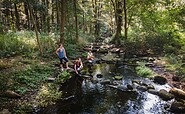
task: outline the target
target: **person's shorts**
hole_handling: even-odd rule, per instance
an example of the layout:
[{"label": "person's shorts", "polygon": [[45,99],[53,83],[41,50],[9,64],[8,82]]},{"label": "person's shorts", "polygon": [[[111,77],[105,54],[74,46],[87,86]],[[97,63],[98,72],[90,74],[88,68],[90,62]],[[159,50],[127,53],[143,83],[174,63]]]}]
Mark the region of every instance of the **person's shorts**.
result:
[{"label": "person's shorts", "polygon": [[68,60],[65,56],[64,58],[59,58],[60,60],[60,64],[63,64],[63,60],[65,60],[65,62],[68,62]]}]

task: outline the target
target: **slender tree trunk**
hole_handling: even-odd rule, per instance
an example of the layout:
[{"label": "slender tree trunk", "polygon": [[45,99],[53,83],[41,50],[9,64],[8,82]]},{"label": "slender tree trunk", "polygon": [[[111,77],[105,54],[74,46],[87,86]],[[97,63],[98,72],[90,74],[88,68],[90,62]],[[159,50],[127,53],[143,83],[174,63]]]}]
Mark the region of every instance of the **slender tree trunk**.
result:
[{"label": "slender tree trunk", "polygon": [[[6,12],[7,10],[6,15],[7,13],[7,21],[10,26],[8,26],[12,29],[13,29],[15,28],[11,28],[14,23],[15,25],[14,19],[15,21],[13,10],[12,4],[10,7],[10,12],[8,8],[7,8]],[[10,0],[11,1],[9,1],[11,5],[12,3],[12,1]],[[11,22],[10,20],[10,16],[11,15]],[[14,27],[14,26],[13,25],[13,27]],[[9,13],[10,13],[10,14],[9,14]]]},{"label": "slender tree trunk", "polygon": [[124,17],[125,23],[124,24],[125,36],[125,40],[126,40],[128,36],[127,35],[128,30],[127,23],[127,13],[126,4],[126,0],[124,0]]},{"label": "slender tree trunk", "polygon": [[60,28],[61,26],[60,31],[60,42],[63,43],[64,43],[64,33],[65,19],[65,15],[66,11],[65,13],[66,9],[66,3],[65,5],[66,1],[67,0],[61,0],[61,23]]},{"label": "slender tree trunk", "polygon": [[75,18],[75,22],[76,34],[76,44],[78,40],[78,22],[77,13],[76,9],[77,11],[76,6],[76,2],[78,1],[74,0],[74,9],[75,13],[74,14]]},{"label": "slender tree trunk", "polygon": [[30,22],[29,18],[28,7],[25,1],[24,3],[24,9],[26,16],[26,23],[25,27],[29,29],[30,29]]},{"label": "slender tree trunk", "polygon": [[[85,13],[83,9],[82,20],[82,25],[83,33],[87,32],[86,31],[85,20]],[[84,5],[84,1],[81,2],[82,6],[83,8],[85,4]]]},{"label": "slender tree trunk", "polygon": [[29,3],[28,0],[27,1],[28,5],[28,9],[29,9],[32,20],[32,21],[34,24],[34,25],[36,36],[37,41],[39,48],[41,56],[43,55],[43,51],[41,47],[40,41],[38,35],[38,31],[35,19],[34,20],[33,12]]},{"label": "slender tree trunk", "polygon": [[94,3],[94,15],[95,23],[94,27],[95,33],[95,37],[99,36],[98,35],[98,11],[97,6],[98,8],[97,4],[97,0],[95,0]]},{"label": "slender tree trunk", "polygon": [[[40,19],[41,23],[40,21],[41,26],[41,30],[45,32],[46,32],[46,17],[47,13],[41,13],[41,21]],[[42,0],[42,4],[46,5],[46,1],[44,0]]]},{"label": "slender tree trunk", "polygon": [[47,12],[46,16],[47,14],[46,22],[47,20],[46,24],[47,22],[47,31],[49,34],[50,30],[50,16],[49,9],[50,11],[50,7],[49,3],[50,5],[49,0],[46,0],[47,10],[48,8]]},{"label": "slender tree trunk", "polygon": [[56,17],[57,21],[56,19],[57,24],[56,22],[57,27],[57,31],[58,31],[60,23],[60,7],[59,0],[56,0],[56,10],[57,8],[56,12],[57,10],[56,14],[57,18]]},{"label": "slender tree trunk", "polygon": [[16,22],[16,27],[19,31],[20,29],[20,20],[18,11],[17,6],[17,5],[18,4],[14,3],[15,12]]},{"label": "slender tree trunk", "polygon": [[54,13],[55,15],[54,10],[54,4],[53,6],[54,0],[52,0],[52,4],[51,2],[52,6],[51,4],[52,9],[51,20],[52,25],[54,22]]},{"label": "slender tree trunk", "polygon": [[122,2],[120,0],[116,0],[116,14],[114,15],[118,15],[116,16],[117,18],[116,22],[117,20],[116,25],[117,26],[115,38],[115,43],[119,45],[121,42],[120,38],[121,36],[121,32],[122,28],[121,30],[122,24],[122,11],[123,13],[122,8]]}]

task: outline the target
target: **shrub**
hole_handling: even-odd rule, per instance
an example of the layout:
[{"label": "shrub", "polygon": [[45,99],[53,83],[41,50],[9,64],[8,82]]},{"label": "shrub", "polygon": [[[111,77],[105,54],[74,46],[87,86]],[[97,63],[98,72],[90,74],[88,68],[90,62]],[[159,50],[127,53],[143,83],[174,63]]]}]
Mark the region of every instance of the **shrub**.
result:
[{"label": "shrub", "polygon": [[8,33],[4,35],[0,35],[0,57],[9,57],[14,55],[23,54],[27,54],[31,52],[34,48],[34,46],[33,46],[29,44],[28,44],[22,40],[20,39],[19,38],[15,33]]}]

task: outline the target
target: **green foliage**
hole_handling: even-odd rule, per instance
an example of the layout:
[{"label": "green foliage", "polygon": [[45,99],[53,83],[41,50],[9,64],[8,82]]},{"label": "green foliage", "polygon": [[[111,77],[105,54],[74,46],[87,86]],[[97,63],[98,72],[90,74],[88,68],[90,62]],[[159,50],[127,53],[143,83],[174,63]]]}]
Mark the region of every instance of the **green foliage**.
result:
[{"label": "green foliage", "polygon": [[185,77],[185,67],[179,67],[181,68],[177,68],[175,73],[176,75],[181,77]]},{"label": "green foliage", "polygon": [[55,84],[47,83],[49,84],[45,84],[41,86],[38,90],[37,94],[36,94],[32,96],[31,97],[29,102],[25,100],[26,101],[19,102],[17,107],[14,109],[14,113],[18,114],[22,114],[34,112],[33,106],[34,107],[41,108],[46,107],[50,105],[55,104],[56,101],[60,99],[61,99],[62,93],[60,90],[59,92],[55,86]]},{"label": "green foliage", "polygon": [[61,91],[57,91],[57,88],[52,84],[46,84],[48,85],[44,85],[40,88],[38,93],[35,97],[36,102],[35,103],[37,104],[34,104],[38,106],[36,107],[46,107],[46,106],[54,104],[56,101],[56,100],[61,99],[62,92]]},{"label": "green foliage", "polygon": [[136,72],[139,76],[147,78],[145,77],[149,77],[154,76],[154,72],[148,67],[146,67],[144,62],[139,62],[138,64],[140,65],[136,67]]},{"label": "green foliage", "polygon": [[62,71],[64,72],[60,73],[56,79],[56,83],[60,83],[59,84],[63,82],[71,77],[70,73],[66,71]]},{"label": "green foliage", "polygon": [[36,65],[31,67],[28,65],[24,71],[19,71],[15,72],[13,78],[14,82],[10,85],[10,88],[21,94],[24,94],[27,90],[31,89],[35,89],[35,88],[39,87],[39,86],[43,81],[43,80],[47,79],[48,76],[51,75],[53,69],[49,67],[42,65]]},{"label": "green foliage", "polygon": [[168,54],[170,55],[165,55],[166,61],[170,64],[178,64],[179,63],[178,60],[177,56],[176,56],[173,54]]},{"label": "green foliage", "polygon": [[[14,33],[10,32],[11,33],[8,33],[4,35],[0,35],[0,57],[4,57],[2,56],[9,57],[14,55],[23,54],[27,54],[34,50],[34,47],[32,45],[28,44],[21,39],[20,38],[19,36]],[[26,34],[25,35],[26,37]]]},{"label": "green foliage", "polygon": [[165,65],[167,70],[173,71],[178,75],[182,75],[183,71],[182,63],[183,65],[182,60],[183,58],[179,56],[177,56],[173,54],[168,54],[170,55],[165,55],[164,60],[166,61],[166,65]]}]

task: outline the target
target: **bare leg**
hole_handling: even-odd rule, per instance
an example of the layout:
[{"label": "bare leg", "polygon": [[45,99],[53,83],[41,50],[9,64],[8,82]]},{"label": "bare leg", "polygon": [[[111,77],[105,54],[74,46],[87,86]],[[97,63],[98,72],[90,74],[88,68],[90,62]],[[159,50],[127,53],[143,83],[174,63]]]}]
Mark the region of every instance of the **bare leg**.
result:
[{"label": "bare leg", "polygon": [[64,65],[60,64],[61,69],[63,72],[63,66]]},{"label": "bare leg", "polygon": [[67,70],[69,67],[68,66],[68,62],[66,62],[66,66]]}]

